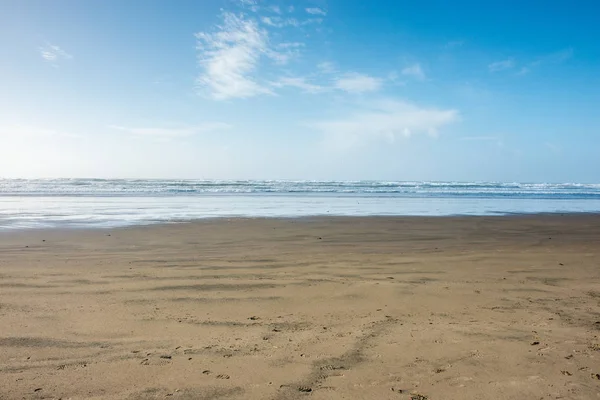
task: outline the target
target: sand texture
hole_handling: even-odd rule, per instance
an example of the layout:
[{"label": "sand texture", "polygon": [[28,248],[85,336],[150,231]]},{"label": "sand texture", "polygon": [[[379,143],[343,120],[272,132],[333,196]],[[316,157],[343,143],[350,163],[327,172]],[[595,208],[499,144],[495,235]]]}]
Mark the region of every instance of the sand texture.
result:
[{"label": "sand texture", "polygon": [[585,215],[512,217],[236,219],[106,230],[0,232],[0,399],[427,399],[600,399],[600,216]]}]

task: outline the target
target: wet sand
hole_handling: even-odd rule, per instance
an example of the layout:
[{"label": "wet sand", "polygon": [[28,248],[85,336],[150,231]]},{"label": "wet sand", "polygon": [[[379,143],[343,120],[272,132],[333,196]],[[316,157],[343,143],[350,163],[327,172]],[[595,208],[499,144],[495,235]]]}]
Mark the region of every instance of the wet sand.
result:
[{"label": "wet sand", "polygon": [[110,230],[50,230],[0,233],[0,399],[479,399],[600,399],[600,215],[542,215],[505,217],[240,219],[207,221]]}]

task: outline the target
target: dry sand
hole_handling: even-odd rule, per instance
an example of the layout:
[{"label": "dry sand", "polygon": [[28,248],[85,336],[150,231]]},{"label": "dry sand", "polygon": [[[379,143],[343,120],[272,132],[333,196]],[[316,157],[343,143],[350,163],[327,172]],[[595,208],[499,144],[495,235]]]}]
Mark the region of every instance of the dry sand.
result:
[{"label": "dry sand", "polygon": [[0,234],[0,399],[366,399],[599,399],[600,387],[600,216],[556,216],[482,218],[348,218],[220,220],[113,230],[9,232]]}]

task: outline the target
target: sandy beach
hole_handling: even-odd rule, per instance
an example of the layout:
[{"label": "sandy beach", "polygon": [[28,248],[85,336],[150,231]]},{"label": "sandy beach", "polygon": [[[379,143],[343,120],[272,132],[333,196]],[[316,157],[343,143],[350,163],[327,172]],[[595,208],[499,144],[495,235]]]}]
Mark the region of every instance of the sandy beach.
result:
[{"label": "sandy beach", "polygon": [[0,232],[0,399],[432,399],[600,399],[600,215],[540,215],[510,217],[227,219],[108,230],[39,230]]}]

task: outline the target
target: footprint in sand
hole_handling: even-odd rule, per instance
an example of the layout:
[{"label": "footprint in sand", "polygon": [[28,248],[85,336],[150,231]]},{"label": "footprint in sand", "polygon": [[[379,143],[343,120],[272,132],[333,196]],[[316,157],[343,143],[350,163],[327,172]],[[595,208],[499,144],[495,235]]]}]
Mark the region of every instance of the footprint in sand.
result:
[{"label": "footprint in sand", "polygon": [[322,371],[332,371],[341,370],[345,370],[347,369],[343,366],[329,365],[323,365],[325,366],[321,366],[320,369]]},{"label": "footprint in sand", "polygon": [[160,356],[158,359],[154,359],[146,358],[142,360],[140,364],[143,365],[154,365],[163,366],[167,365],[171,363],[171,357]]}]

